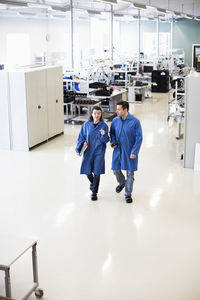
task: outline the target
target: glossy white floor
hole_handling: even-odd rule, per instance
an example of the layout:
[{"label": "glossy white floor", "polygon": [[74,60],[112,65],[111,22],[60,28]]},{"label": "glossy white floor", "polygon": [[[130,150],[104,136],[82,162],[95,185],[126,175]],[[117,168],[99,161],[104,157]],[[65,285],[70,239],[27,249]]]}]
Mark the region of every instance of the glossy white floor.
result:
[{"label": "glossy white floor", "polygon": [[[87,179],[79,174],[80,158],[75,155],[74,148],[77,136],[80,129],[80,125],[65,125],[65,134],[43,145],[28,153],[0,151],[0,198],[1,204],[0,233],[34,237],[38,240],[38,256],[40,285],[45,291],[44,299],[51,300],[188,300],[200,300],[200,237],[200,173],[182,167],[181,159],[183,140],[176,141],[176,124],[167,123],[167,95],[154,94],[154,99],[145,100],[142,104],[131,104],[131,110],[141,121],[144,134],[144,140],[140,154],[139,168],[134,185],[134,203],[125,204],[123,193],[115,194],[116,181],[110,169],[112,152],[110,146],[107,147],[106,160],[106,174],[101,177],[99,200],[95,202],[90,201],[89,185]],[[13,297],[19,299],[23,289],[27,288],[25,284],[29,267],[21,265],[13,276]],[[4,292],[4,283],[0,280],[0,295]]]}]

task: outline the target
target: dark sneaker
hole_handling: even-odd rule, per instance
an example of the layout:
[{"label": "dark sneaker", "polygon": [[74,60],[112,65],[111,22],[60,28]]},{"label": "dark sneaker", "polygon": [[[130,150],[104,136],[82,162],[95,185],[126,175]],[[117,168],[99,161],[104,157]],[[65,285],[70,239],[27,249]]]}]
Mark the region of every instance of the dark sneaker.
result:
[{"label": "dark sneaker", "polygon": [[116,192],[119,193],[122,191],[125,186],[125,184],[121,185],[118,185],[116,188]]},{"label": "dark sneaker", "polygon": [[97,194],[93,193],[92,192],[91,199],[92,201],[96,201],[98,199]]},{"label": "dark sneaker", "polygon": [[133,201],[131,196],[127,196],[126,198],[125,196],[126,203],[132,203],[132,201]]},{"label": "dark sneaker", "polygon": [[93,184],[91,183],[90,183],[90,188],[91,192],[93,188]]}]

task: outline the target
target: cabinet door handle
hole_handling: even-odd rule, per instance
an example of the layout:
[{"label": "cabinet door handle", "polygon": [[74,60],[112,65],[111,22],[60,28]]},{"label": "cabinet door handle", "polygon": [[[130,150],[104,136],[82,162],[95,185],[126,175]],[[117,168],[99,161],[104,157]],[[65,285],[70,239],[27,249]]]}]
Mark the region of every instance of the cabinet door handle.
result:
[{"label": "cabinet door handle", "polygon": [[41,109],[41,107],[42,106],[38,105],[38,109]]},{"label": "cabinet door handle", "polygon": [[56,103],[58,103],[58,99],[56,99]]}]

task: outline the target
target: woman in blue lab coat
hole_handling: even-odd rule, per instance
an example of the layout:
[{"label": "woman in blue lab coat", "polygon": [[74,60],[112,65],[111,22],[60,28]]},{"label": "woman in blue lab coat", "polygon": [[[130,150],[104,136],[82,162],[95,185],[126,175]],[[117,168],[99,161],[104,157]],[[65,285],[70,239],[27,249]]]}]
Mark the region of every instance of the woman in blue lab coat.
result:
[{"label": "woman in blue lab coat", "polygon": [[101,108],[98,106],[94,106],[92,109],[91,115],[88,121],[83,124],[80,132],[78,137],[77,144],[75,151],[79,155],[84,142],[87,142],[88,146],[86,150],[84,151],[83,156],[80,172],[82,174],[86,174],[90,182],[90,190],[92,191],[91,200],[97,200],[97,196],[99,185],[100,179],[100,175],[105,173],[105,158],[106,144],[109,140],[108,133],[108,128],[107,124],[103,121]]},{"label": "woman in blue lab coat", "polygon": [[[111,145],[114,148],[112,162],[112,169],[115,175],[118,182],[118,186],[116,188],[116,192],[120,193],[125,186],[125,199],[127,203],[132,203],[132,194],[134,178],[134,171],[136,171],[138,167],[138,156],[142,141],[142,130],[141,125],[139,120],[129,113],[129,103],[125,101],[117,103],[117,108],[116,112],[118,116],[112,120],[110,131]],[[126,180],[121,170],[126,170],[127,179]]]}]

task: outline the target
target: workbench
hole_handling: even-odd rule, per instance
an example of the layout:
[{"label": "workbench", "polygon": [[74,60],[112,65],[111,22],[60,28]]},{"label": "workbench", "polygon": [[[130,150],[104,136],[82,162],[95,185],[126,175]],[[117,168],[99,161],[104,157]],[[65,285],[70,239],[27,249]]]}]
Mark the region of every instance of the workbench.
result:
[{"label": "workbench", "polygon": [[34,291],[37,298],[41,298],[43,295],[43,291],[37,288],[39,284],[38,280],[38,276],[37,255],[36,247],[38,242],[35,240],[24,238],[18,238],[11,236],[0,236],[1,243],[0,258],[0,271],[5,271],[5,294],[7,298],[12,300],[11,278],[10,273],[11,266],[19,259],[29,250],[32,250],[32,257],[33,279],[33,285],[24,296],[19,300],[26,300]]}]

